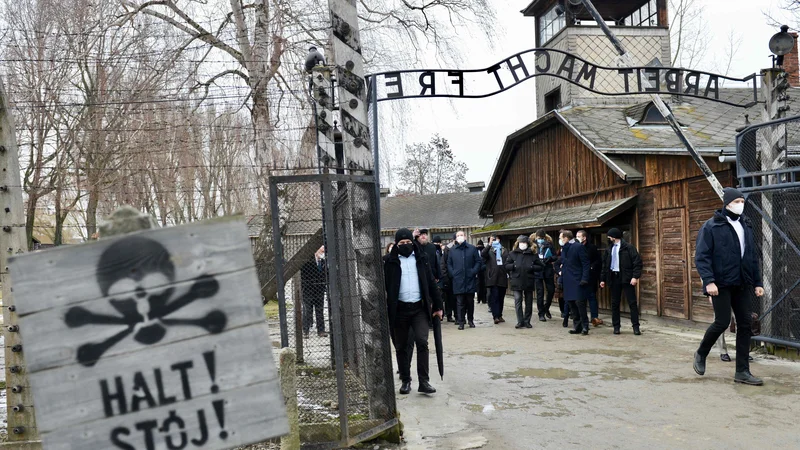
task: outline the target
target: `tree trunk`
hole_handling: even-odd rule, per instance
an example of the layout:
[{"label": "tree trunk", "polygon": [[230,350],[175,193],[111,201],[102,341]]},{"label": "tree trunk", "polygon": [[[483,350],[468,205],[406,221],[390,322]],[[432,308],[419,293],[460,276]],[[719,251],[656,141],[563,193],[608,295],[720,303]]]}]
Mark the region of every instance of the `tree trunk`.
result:
[{"label": "tree trunk", "polygon": [[86,224],[87,238],[90,240],[97,230],[97,210],[99,202],[99,189],[96,183],[92,183],[89,192],[86,213]]},{"label": "tree trunk", "polygon": [[27,208],[26,215],[26,240],[29,251],[33,249],[33,229],[35,225],[36,213],[36,207],[38,203],[39,197],[32,189],[28,196]]}]

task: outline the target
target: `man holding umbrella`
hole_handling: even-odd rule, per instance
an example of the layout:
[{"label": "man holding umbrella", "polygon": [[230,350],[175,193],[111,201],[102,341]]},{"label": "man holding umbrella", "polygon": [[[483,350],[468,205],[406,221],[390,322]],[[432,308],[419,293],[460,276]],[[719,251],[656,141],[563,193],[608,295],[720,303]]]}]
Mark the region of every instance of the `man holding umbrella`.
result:
[{"label": "man holding umbrella", "polygon": [[[443,316],[442,303],[427,257],[410,230],[404,228],[397,231],[395,238],[395,244],[384,266],[384,271],[389,321],[392,330],[402,384],[400,394],[409,394],[411,390],[410,364],[406,346],[411,332],[417,348],[417,370],[420,393],[431,394],[437,391],[429,384],[429,363],[428,336],[431,325],[438,325]],[[439,333],[434,334],[440,338]]]}]

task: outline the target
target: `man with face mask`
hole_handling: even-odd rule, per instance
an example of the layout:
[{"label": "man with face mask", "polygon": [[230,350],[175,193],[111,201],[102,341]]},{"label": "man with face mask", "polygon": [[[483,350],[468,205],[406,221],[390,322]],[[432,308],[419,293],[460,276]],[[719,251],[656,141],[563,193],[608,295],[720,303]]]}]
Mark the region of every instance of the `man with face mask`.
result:
[{"label": "man with face mask", "polygon": [[590,268],[589,259],[585,247],[575,241],[573,233],[569,230],[561,230],[559,237],[559,241],[562,251],[560,260],[564,298],[569,306],[574,325],[573,329],[568,332],[572,334],[581,334],[585,336],[589,334],[589,325],[584,288],[589,283],[590,275]]},{"label": "man with face mask", "polygon": [[457,318],[459,331],[465,329],[466,320],[469,320],[469,328],[474,328],[474,297],[477,287],[477,276],[481,268],[481,260],[478,250],[466,241],[464,231],[457,231],[456,236],[456,244],[448,251],[447,262],[447,267],[457,305]]},{"label": "man with face mask", "polygon": [[636,295],[636,286],[641,276],[643,264],[637,249],[631,244],[622,239],[622,232],[616,228],[612,228],[607,233],[610,245],[604,254],[600,287],[604,289],[608,283],[611,290],[612,322],[614,329],[613,333],[619,336],[621,327],[620,311],[621,297],[623,291],[629,306],[632,326],[635,335],[641,335],[637,300]]},{"label": "man with face mask", "polygon": [[596,292],[598,285],[602,263],[599,252],[596,246],[589,240],[589,236],[587,230],[579,230],[576,235],[578,241],[586,248],[590,263],[590,277],[589,284],[584,287],[585,291],[585,295],[590,309],[591,317],[591,322],[594,328],[604,323],[599,317],[599,313],[598,302]]},{"label": "man with face mask", "polygon": [[714,216],[703,225],[697,237],[695,265],[703,283],[705,293],[711,296],[715,317],[714,321],[708,329],[694,357],[694,370],[700,375],[704,375],[706,367],[706,358],[715,342],[729,325],[732,309],[736,319],[736,363],[735,382],[751,385],[762,385],[763,381],[750,373],[749,356],[751,336],[751,304],[749,292],[753,292],[757,296],[763,296],[764,292],[757,250],[752,227],[748,219],[742,216],[745,203],[743,193],[733,188],[725,188],[723,194],[723,209],[716,212]]},{"label": "man with face mask", "polygon": [[384,271],[388,313],[402,384],[399,392],[405,395],[411,392],[410,362],[406,347],[411,334],[417,347],[417,370],[420,393],[431,394],[437,392],[429,383],[429,361],[428,338],[432,317],[442,318],[442,302],[426,255],[415,241],[411,231],[404,228],[397,231],[395,238],[396,244],[384,266]]}]

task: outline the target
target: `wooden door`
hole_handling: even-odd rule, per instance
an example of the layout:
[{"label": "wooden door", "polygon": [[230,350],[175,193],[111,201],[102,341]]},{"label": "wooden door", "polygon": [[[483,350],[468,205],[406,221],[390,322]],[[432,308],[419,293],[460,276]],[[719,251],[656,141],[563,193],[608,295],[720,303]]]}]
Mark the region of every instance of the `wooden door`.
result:
[{"label": "wooden door", "polygon": [[660,261],[660,278],[659,282],[660,314],[664,316],[689,319],[688,304],[688,278],[686,254],[687,254],[686,217],[685,208],[658,210]]}]

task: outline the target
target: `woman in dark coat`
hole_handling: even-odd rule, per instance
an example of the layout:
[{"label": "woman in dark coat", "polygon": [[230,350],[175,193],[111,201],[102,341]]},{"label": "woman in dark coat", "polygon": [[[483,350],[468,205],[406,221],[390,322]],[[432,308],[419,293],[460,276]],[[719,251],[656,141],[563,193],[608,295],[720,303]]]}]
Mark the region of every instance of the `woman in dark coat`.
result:
[{"label": "woman in dark coat", "polygon": [[537,295],[537,305],[539,320],[544,321],[552,318],[550,310],[555,292],[555,275],[554,264],[557,260],[551,236],[546,234],[544,230],[539,230],[529,238],[538,245],[538,255],[540,259],[544,264],[544,270],[536,276],[535,286]]},{"label": "woman in dark coat", "polygon": [[574,236],[570,230],[563,230],[560,234],[560,243],[562,247],[561,264],[562,283],[564,292],[564,297],[569,305],[575,327],[569,334],[588,334],[589,324],[583,286],[588,285],[590,277],[590,268],[589,259],[585,247],[574,240]]},{"label": "woman in dark coat", "polygon": [[489,241],[489,245],[481,252],[481,256],[486,269],[486,285],[490,290],[489,304],[495,325],[505,321],[503,318],[503,311],[505,294],[508,286],[508,275],[505,266],[505,262],[509,255],[508,250],[503,247],[496,236],[492,236]]},{"label": "woman in dark coat", "polygon": [[[523,235],[518,237],[513,250],[506,259],[505,267],[509,275],[509,283],[515,298],[515,306],[517,321],[515,328],[532,328],[531,321],[533,305],[533,291],[535,287],[535,275],[543,272],[544,264],[538,257],[538,249],[535,244],[531,248],[528,236]],[[523,298],[524,300],[524,312],[523,309]]]}]

